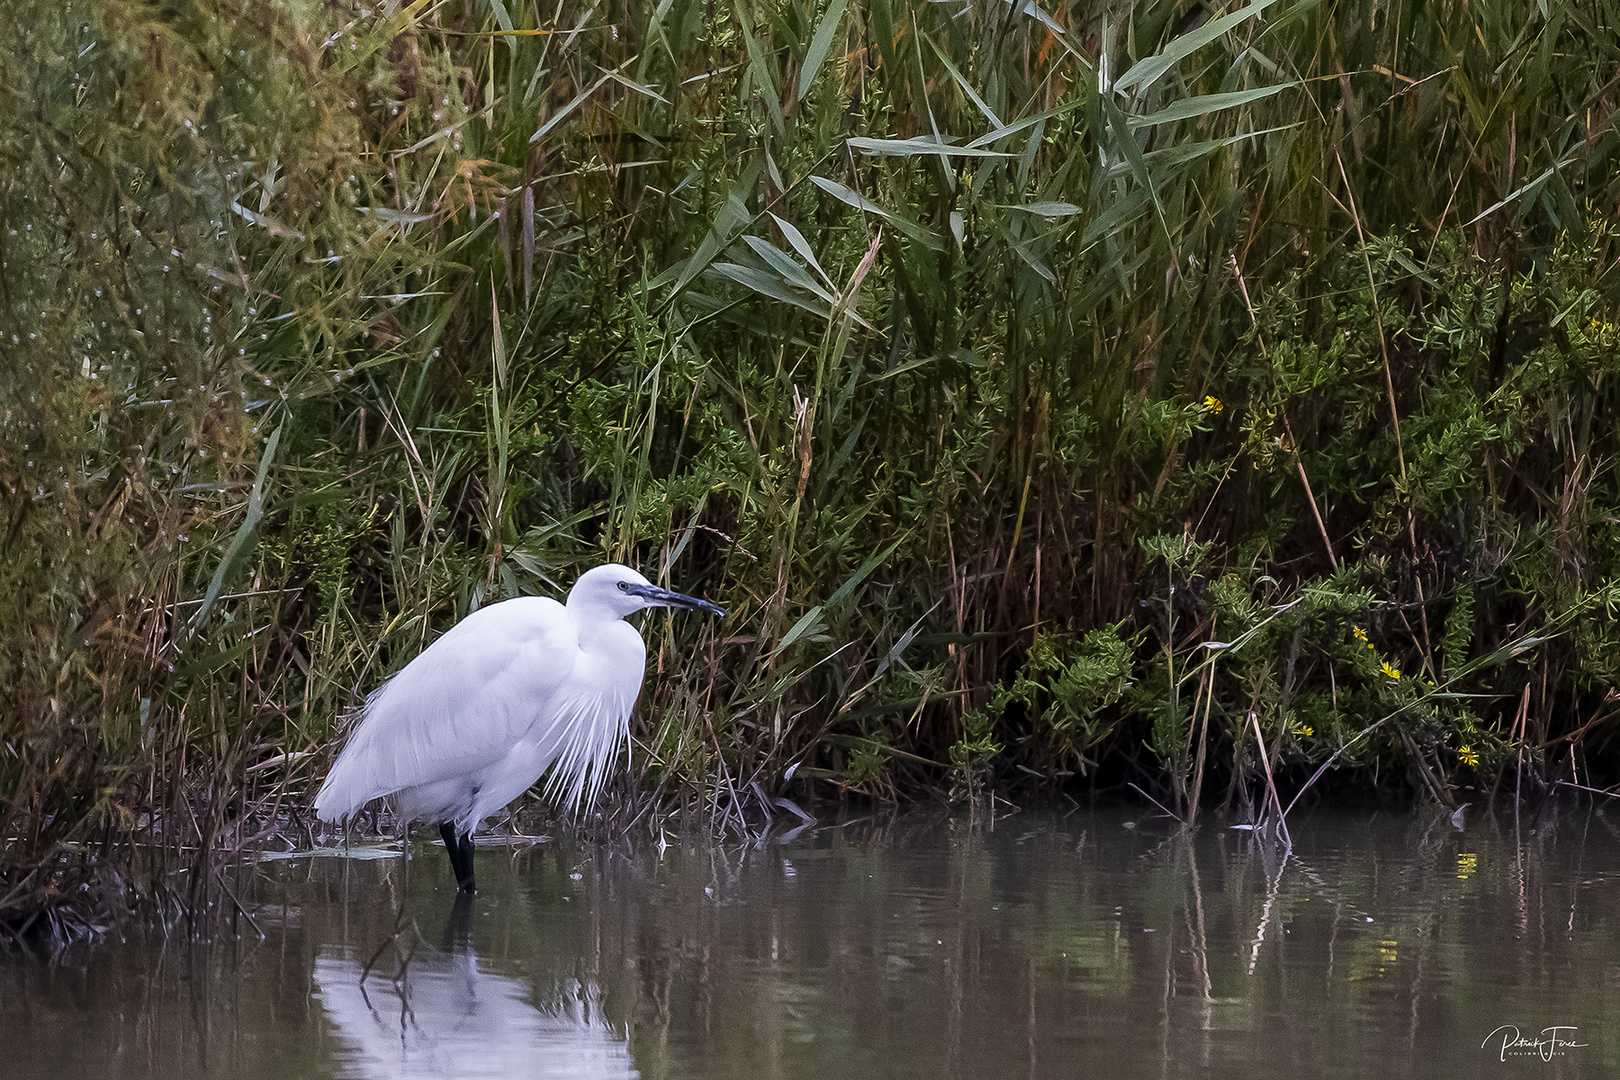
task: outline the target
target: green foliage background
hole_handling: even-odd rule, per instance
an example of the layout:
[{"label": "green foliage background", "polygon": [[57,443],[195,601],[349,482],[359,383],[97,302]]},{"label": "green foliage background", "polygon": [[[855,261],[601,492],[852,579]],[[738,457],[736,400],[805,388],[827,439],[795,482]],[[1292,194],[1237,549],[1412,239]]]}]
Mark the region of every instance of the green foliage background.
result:
[{"label": "green foliage background", "polygon": [[761,0],[352,2],[348,0],[19,0],[0,29],[0,686],[0,907],[40,887],[39,869],[70,845],[163,829],[204,851],[286,827],[322,774],[335,717],[475,605],[524,592],[560,593],[580,568],[611,557],[732,607],[724,623],[649,618],[650,666],[632,757],[645,784],[737,816],[777,793],[945,794],[1137,781],[1186,816],[1216,798],[1247,806],[1265,766],[1295,790],[1321,766],[1371,791],[1487,789],[1504,774],[1596,786],[1611,781],[1620,568],[1616,471],[1616,14],[1613,3],[1256,0],[1246,5]]}]

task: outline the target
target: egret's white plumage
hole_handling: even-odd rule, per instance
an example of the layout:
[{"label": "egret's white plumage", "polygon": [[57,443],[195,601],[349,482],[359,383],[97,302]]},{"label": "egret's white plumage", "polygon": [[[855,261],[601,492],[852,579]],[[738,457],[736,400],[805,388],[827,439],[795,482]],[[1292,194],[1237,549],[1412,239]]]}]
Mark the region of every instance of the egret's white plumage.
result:
[{"label": "egret's white plumage", "polygon": [[631,568],[609,563],[581,574],[563,605],[549,598],[519,597],[482,608],[453,627],[368,698],[358,722],[316,798],[316,814],[325,821],[345,821],[372,800],[391,796],[401,820],[439,820],[447,834],[466,837],[466,874],[454,849],[451,856],[464,888],[471,888],[470,835],[480,822],[523,793],[550,769],[547,793],[569,809],[592,804],[623,741],[644,674],[645,649],[638,632],[622,618],[648,606],[674,606],[725,613],[713,604],[656,587]]}]

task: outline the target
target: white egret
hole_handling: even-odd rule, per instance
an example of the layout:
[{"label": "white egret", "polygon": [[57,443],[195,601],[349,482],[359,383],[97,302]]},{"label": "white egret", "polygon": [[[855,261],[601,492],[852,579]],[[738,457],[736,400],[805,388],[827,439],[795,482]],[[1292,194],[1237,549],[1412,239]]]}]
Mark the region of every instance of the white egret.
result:
[{"label": "white egret", "polygon": [[549,598],[523,597],[488,605],[459,622],[368,697],[354,729],[317,796],[314,808],[321,820],[343,823],[373,799],[391,798],[400,821],[438,820],[460,891],[475,892],[472,834],[481,821],[523,793],[550,769],[547,793],[571,809],[592,804],[624,739],[644,675],[645,648],[639,633],[622,619],[649,606],[678,607],[725,615],[723,607],[656,586],[627,566],[606,563],[582,573],[562,605]]}]

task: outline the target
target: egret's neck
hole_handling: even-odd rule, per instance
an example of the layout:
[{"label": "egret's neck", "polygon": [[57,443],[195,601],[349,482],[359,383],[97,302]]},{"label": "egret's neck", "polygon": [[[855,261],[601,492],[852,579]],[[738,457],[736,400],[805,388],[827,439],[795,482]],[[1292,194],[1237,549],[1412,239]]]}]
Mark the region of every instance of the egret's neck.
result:
[{"label": "egret's neck", "polygon": [[565,608],[571,618],[579,625],[618,621],[621,617],[621,612],[617,610],[596,590],[582,590],[577,588],[570,591],[564,602]]},{"label": "egret's neck", "polygon": [[635,629],[622,619],[616,617],[603,620],[583,620],[578,627],[578,641],[582,657],[575,670],[576,679],[595,688],[597,692],[617,700],[628,717],[628,710],[639,694],[645,669],[646,653],[644,643]]},{"label": "egret's neck", "polygon": [[579,646],[584,651],[601,656],[604,660],[644,663],[645,649],[640,635],[631,625],[615,614],[593,611],[586,605],[583,610],[569,609],[575,620]]}]

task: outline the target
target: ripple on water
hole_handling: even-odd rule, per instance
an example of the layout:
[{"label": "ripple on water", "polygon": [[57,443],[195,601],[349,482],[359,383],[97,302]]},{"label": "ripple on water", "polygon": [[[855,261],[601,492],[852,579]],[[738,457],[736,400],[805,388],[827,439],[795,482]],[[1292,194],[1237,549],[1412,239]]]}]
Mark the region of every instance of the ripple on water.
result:
[{"label": "ripple on water", "polygon": [[1297,816],[1290,853],[1208,820],[1191,837],[1148,813],[1019,814],[993,822],[925,813],[823,823],[788,840],[592,847],[565,836],[534,846],[479,849],[479,897],[458,908],[442,857],[426,844],[415,859],[291,858],[253,866],[234,889],[265,935],[196,943],[153,935],[76,951],[55,966],[13,956],[0,961],[2,1075],[9,1077],[477,1077],[983,1077],[1432,1077],[1620,1075],[1620,833],[1586,810],[1515,832],[1513,818],[1476,817],[1459,833],[1442,812]]}]

